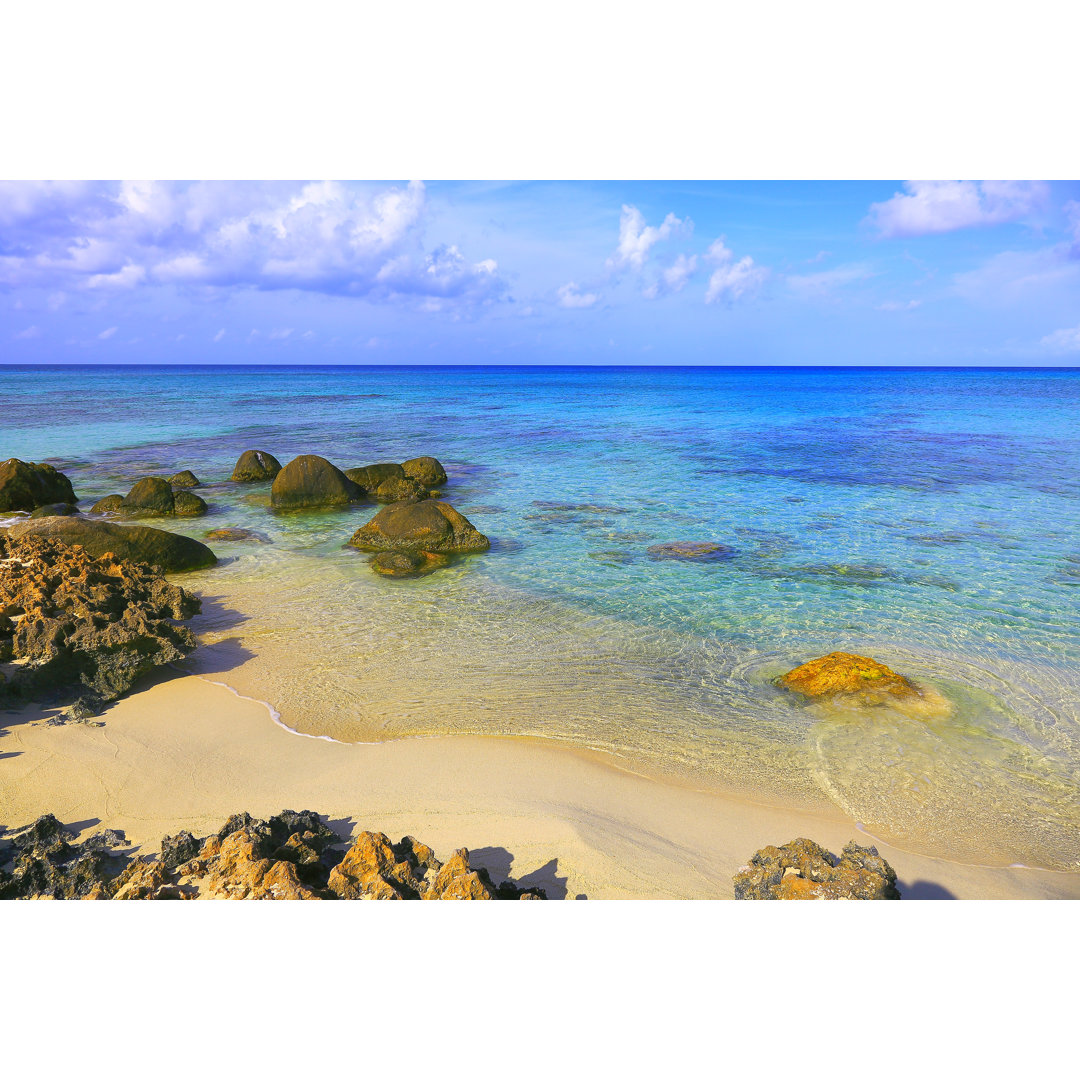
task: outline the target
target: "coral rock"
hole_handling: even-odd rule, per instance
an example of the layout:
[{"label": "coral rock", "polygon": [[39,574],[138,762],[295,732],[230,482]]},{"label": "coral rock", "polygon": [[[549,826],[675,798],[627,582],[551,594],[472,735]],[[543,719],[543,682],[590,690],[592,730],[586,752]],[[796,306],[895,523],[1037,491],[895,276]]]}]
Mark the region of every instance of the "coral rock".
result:
[{"label": "coral rock", "polygon": [[895,872],[873,847],[861,847],[853,841],[846,845],[839,859],[814,842],[800,837],[780,847],[768,846],[754,854],[748,866],[741,868],[734,878],[736,899],[827,899],[900,900]]},{"label": "coral rock", "polygon": [[886,666],[872,659],[844,652],[835,652],[808,662],[790,671],[779,680],[781,685],[810,698],[856,694],[863,698],[910,697],[920,695],[919,689],[905,677],[896,673]]}]

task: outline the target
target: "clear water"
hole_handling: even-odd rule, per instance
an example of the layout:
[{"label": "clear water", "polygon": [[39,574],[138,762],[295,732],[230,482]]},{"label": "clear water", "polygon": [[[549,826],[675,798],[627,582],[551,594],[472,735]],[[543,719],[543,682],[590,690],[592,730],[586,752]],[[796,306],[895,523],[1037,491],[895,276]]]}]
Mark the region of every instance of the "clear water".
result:
[{"label": "clear water", "polygon": [[[154,523],[196,536],[228,524],[257,529],[265,544],[214,544],[222,564],[184,580],[207,597],[194,665],[272,703],[296,729],[350,741],[452,732],[533,735],[609,750],[641,770],[678,774],[701,786],[748,791],[765,800],[811,806],[833,801],[878,835],[915,849],[968,860],[1080,869],[1080,372],[1067,370],[440,368],[0,368],[0,456],[52,461],[70,475],[84,507],[148,474],[191,468],[212,511],[203,519]],[[433,453],[448,467],[445,496],[493,540],[492,550],[422,580],[384,581],[345,542],[374,508],[277,514],[268,508],[269,486],[225,483],[240,452],[267,449],[284,462],[301,452],[324,455],[342,468]],[[834,648],[868,654],[939,689],[956,707],[948,720],[915,720],[884,708],[858,714],[801,705],[773,687],[774,675]],[[736,549],[732,559],[711,563],[654,561],[646,547],[668,540],[718,540]]]}]

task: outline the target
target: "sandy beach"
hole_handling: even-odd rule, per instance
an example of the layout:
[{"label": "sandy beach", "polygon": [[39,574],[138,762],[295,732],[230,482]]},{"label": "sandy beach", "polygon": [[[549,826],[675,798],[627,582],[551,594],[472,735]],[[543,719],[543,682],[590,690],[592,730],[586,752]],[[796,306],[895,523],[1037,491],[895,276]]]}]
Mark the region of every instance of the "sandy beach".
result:
[{"label": "sandy beach", "polygon": [[11,829],[49,810],[84,834],[101,827],[119,828],[144,852],[155,852],[162,836],[185,828],[199,835],[215,831],[229,815],[241,810],[267,816],[284,808],[317,810],[342,834],[367,829],[420,837],[441,855],[463,846],[499,880],[509,874],[524,885],[542,885],[550,898],[732,898],[732,874],[761,846],[807,836],[837,852],[849,839],[875,844],[897,872],[905,898],[1080,898],[1080,874],[964,865],[913,854],[873,840],[842,816],[818,816],[744,801],[638,776],[614,766],[605,756],[522,738],[432,737],[368,744],[343,744],[295,734],[278,725],[265,705],[199,676],[167,677],[110,707],[98,720],[101,725],[47,725],[47,713],[35,709],[0,716],[0,821]]}]

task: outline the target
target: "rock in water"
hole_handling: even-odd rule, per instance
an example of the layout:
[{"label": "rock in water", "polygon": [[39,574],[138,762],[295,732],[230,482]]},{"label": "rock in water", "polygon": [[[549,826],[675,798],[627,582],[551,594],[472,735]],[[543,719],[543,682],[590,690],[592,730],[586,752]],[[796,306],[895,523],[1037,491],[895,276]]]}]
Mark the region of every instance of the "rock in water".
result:
[{"label": "rock in water", "polygon": [[168,483],[174,488],[187,488],[200,486],[200,482],[191,470],[184,470],[168,478]]},{"label": "rock in water", "polygon": [[161,477],[151,476],[137,481],[123,500],[122,510],[128,514],[165,515],[172,514],[174,509],[174,497],[172,489],[168,481]]},{"label": "rock in water", "polygon": [[97,501],[91,508],[91,513],[117,513],[122,510],[124,501],[124,496],[120,494],[111,494]]},{"label": "rock in water", "polygon": [[208,506],[202,498],[187,490],[181,490],[174,493],[173,511],[176,516],[190,517],[201,516],[207,512]]},{"label": "rock in water", "polygon": [[780,678],[780,685],[810,698],[830,697],[836,695],[856,695],[872,704],[891,697],[900,699],[920,696],[920,690],[905,677],[896,673],[886,666],[872,659],[844,652],[834,652],[799,666]]},{"label": "rock in water", "polygon": [[41,506],[34,510],[30,515],[31,518],[38,518],[64,516],[73,516],[79,514],[78,508],[72,504],[60,503],[53,503]]},{"label": "rock in water", "polygon": [[271,491],[271,505],[278,509],[295,509],[344,505],[364,498],[364,490],[327,460],[316,455],[303,455],[290,461],[275,477]]},{"label": "rock in water", "polygon": [[143,562],[167,572],[200,569],[215,565],[217,558],[207,546],[191,538],[144,526],[124,526],[80,517],[47,518],[17,522],[9,528],[8,534],[13,540],[28,537],[44,537],[69,545],[81,545],[91,557],[100,557],[110,552],[122,559]]},{"label": "rock in water", "polygon": [[234,527],[225,527],[212,530],[206,534],[208,540],[232,542],[237,541],[251,541],[263,543],[268,541],[258,533],[250,529]]},{"label": "rock in water", "polygon": [[733,548],[718,542],[671,542],[649,546],[647,552],[654,560],[690,560],[702,562],[730,559],[735,553]]},{"label": "rock in water", "polygon": [[77,501],[70,482],[67,477],[48,464],[29,463],[12,458],[0,463],[0,511],[31,511],[46,504],[59,503],[73,504]]},{"label": "rock in water", "polygon": [[413,503],[397,503],[384,507],[365,525],[356,531],[349,544],[363,551],[424,551],[438,553],[475,552],[487,550],[490,546],[489,539],[477,531],[467,519],[446,502],[430,500]]},{"label": "rock in water", "polygon": [[248,450],[241,455],[236,464],[230,479],[236,482],[253,482],[269,480],[273,480],[281,470],[281,465],[275,457],[267,452],[256,450]]},{"label": "rock in water", "polygon": [[406,475],[401,465],[394,463],[378,463],[371,465],[345,470],[345,475],[368,493],[372,493],[384,482],[388,480],[406,480]]},{"label": "rock in water", "polygon": [[852,841],[845,846],[839,859],[819,845],[805,838],[799,838],[780,847],[768,846],[755,853],[748,866],[740,868],[734,879],[736,899],[827,899],[900,900],[895,872],[873,847],[861,847]]},{"label": "rock in water", "polygon": [[427,488],[440,487],[447,483],[447,475],[441,463],[433,457],[423,456],[402,463],[401,467],[406,476],[416,480]]},{"label": "rock in water", "polygon": [[373,571],[381,575],[391,577],[412,577],[425,576],[447,565],[450,561],[448,556],[435,553],[406,551],[383,551],[372,556],[369,561]]}]

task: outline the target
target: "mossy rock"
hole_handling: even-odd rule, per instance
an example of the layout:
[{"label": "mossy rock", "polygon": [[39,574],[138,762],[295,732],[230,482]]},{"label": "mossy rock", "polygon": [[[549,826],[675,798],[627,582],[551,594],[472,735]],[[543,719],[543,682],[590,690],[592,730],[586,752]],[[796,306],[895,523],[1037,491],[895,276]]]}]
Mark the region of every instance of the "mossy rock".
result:
[{"label": "mossy rock", "polygon": [[259,450],[248,450],[241,455],[235,466],[230,479],[235,482],[255,482],[273,480],[280,472],[282,467],[276,458],[267,452]]}]

